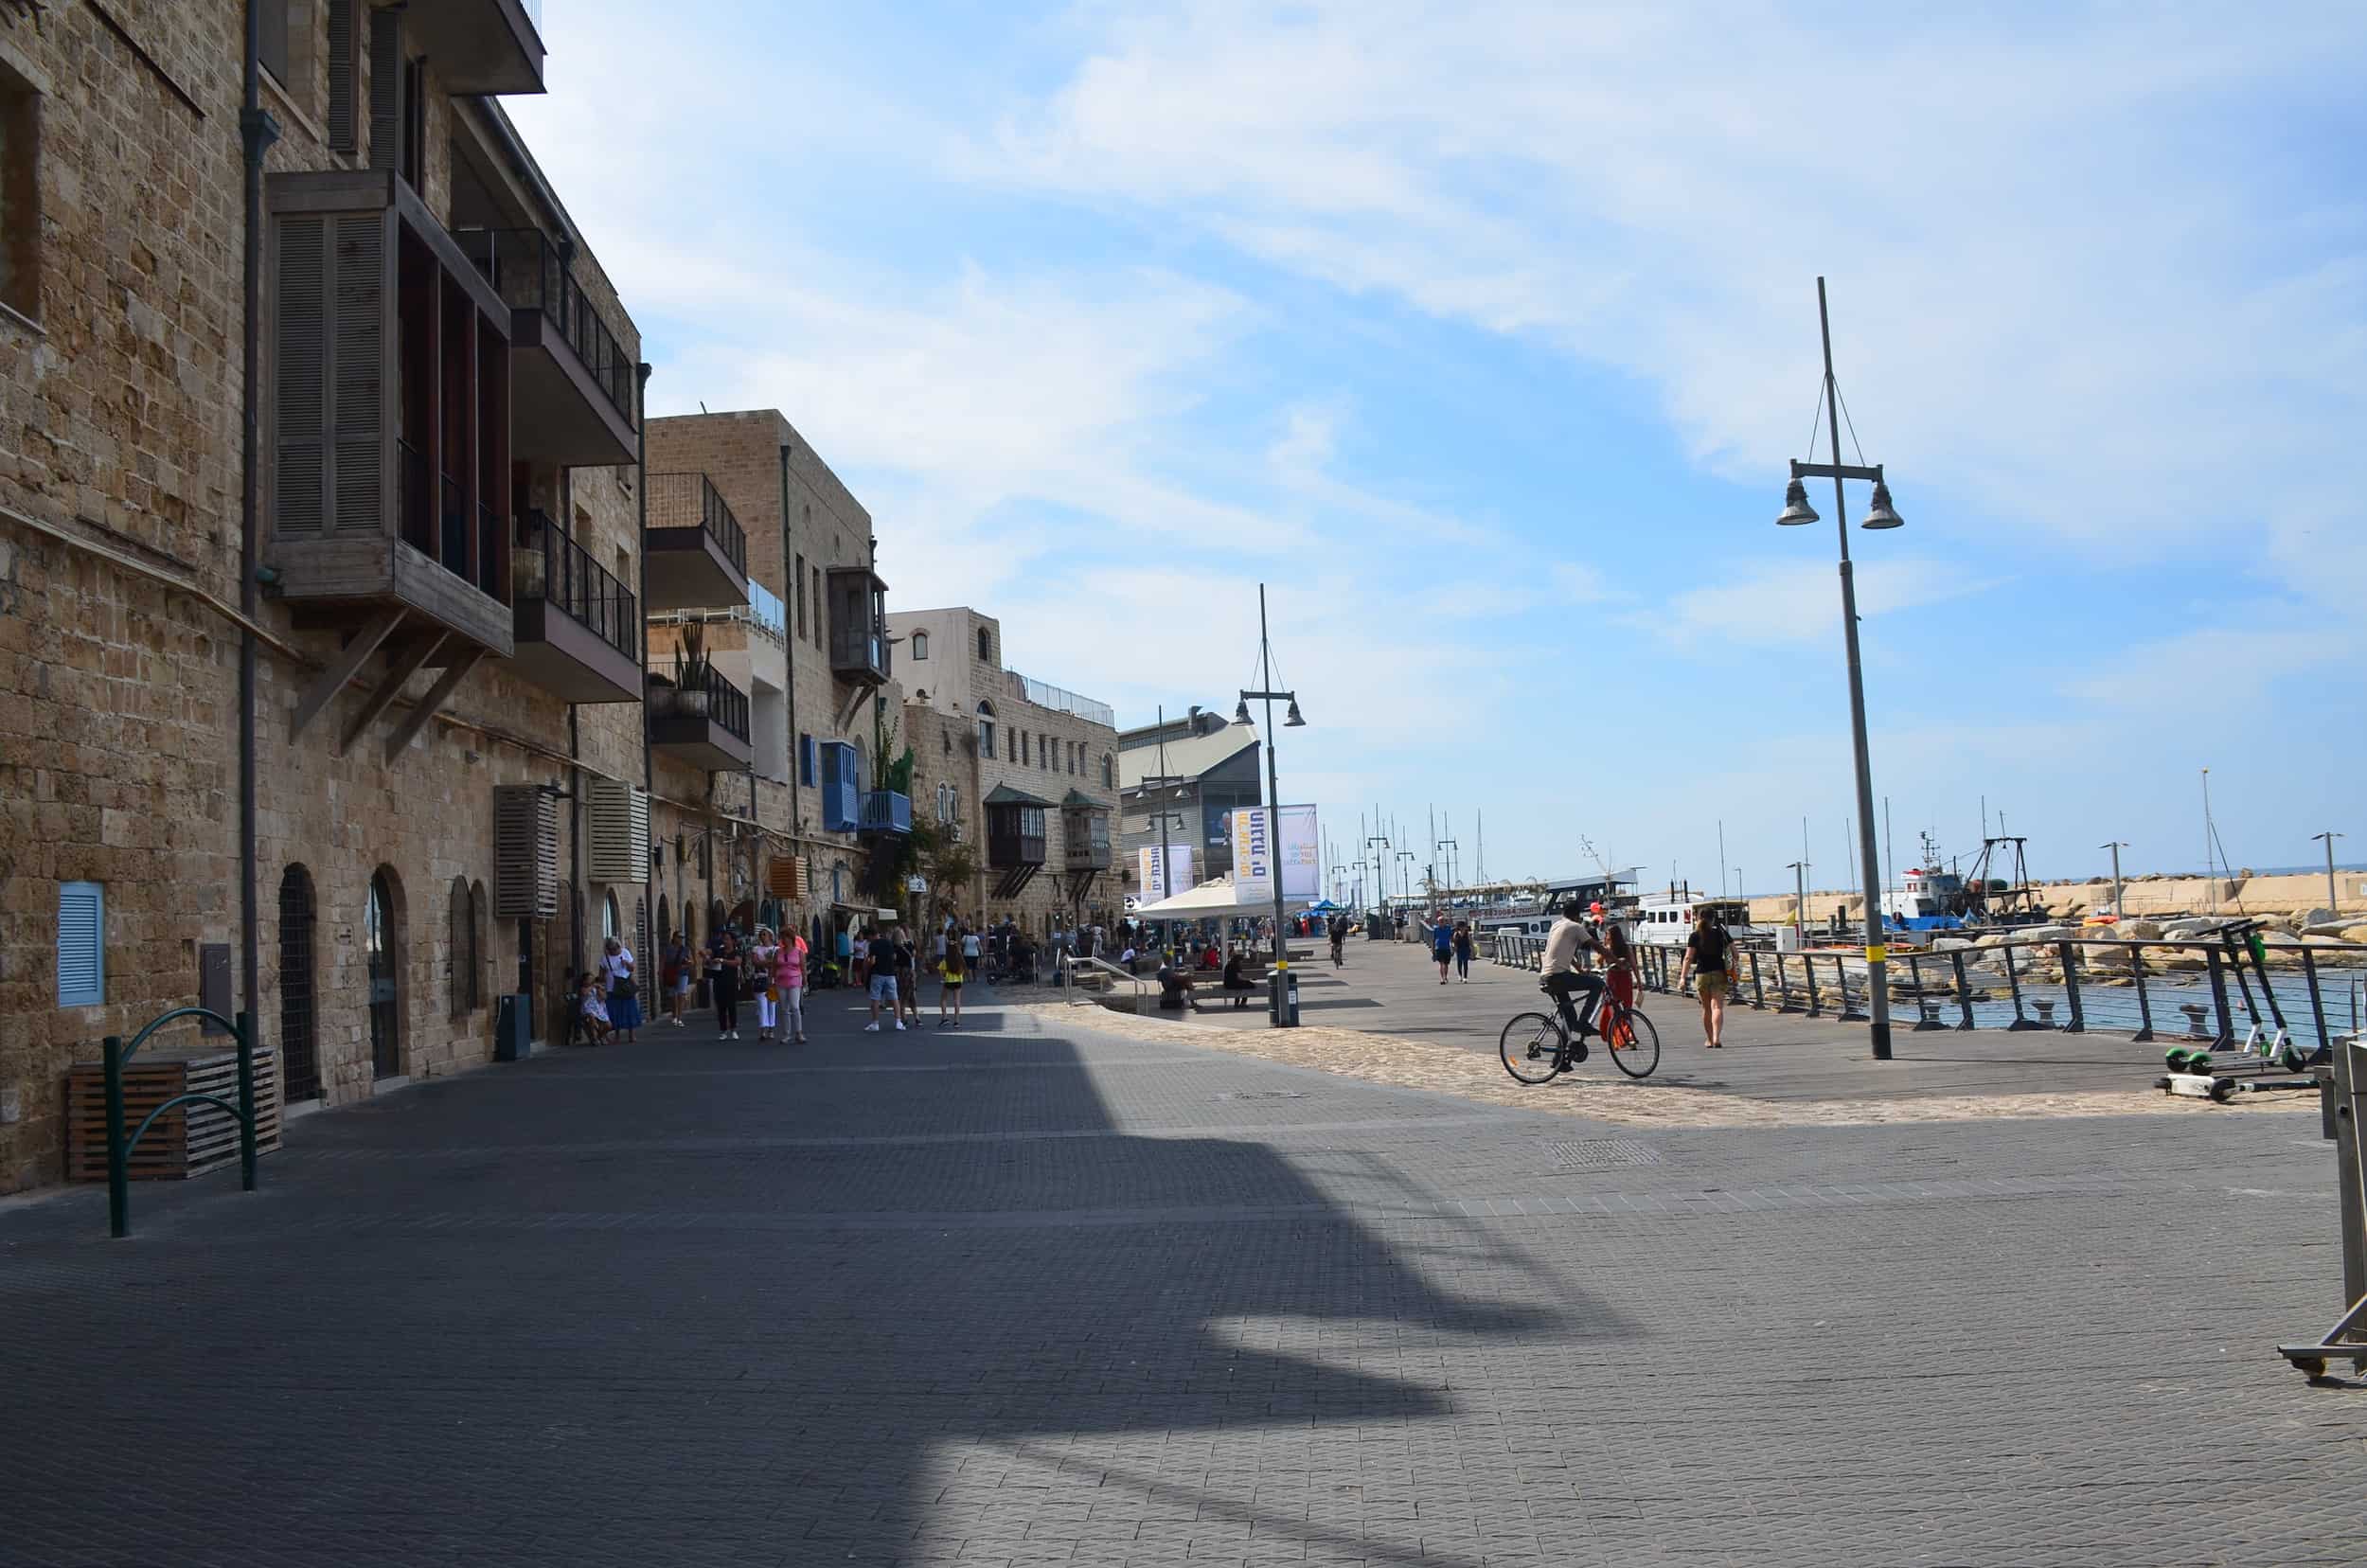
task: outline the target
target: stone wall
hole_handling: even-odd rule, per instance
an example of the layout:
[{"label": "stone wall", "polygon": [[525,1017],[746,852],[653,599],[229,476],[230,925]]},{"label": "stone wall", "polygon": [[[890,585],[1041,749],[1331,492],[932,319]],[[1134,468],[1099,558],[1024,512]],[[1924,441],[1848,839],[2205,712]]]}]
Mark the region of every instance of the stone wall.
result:
[{"label": "stone wall", "polygon": [[[200,947],[240,942],[237,711],[242,215],[238,126],[240,0],[115,0],[108,12],[139,45],[133,50],[85,4],[50,9],[36,29],[18,8],[0,7],[0,65],[41,94],[39,307],[32,322],[0,313],[0,1192],[53,1182],[62,1171],[62,1083],[66,1067],[163,1009],[195,1001]],[[399,1073],[433,1077],[489,1060],[494,999],[519,983],[517,923],[492,919],[494,787],[543,783],[577,798],[561,811],[561,873],[583,896],[524,933],[544,1004],[564,968],[594,952],[610,893],[630,933],[645,886],[596,887],[581,877],[573,828],[586,774],[642,779],[639,704],[570,707],[499,660],[486,660],[391,760],[383,745],[440,672],[432,665],[345,744],[384,667],[375,660],[297,736],[290,719],[302,692],[344,642],[339,630],[297,628],[286,605],[266,596],[258,604],[257,841],[259,1033],[284,1043],[279,887],[293,866],[315,910],[310,970],[323,1099],[334,1105],[373,1092],[363,914],[372,878],[383,871],[396,904]],[[638,476],[632,468],[530,475],[535,501],[566,516],[600,560],[636,570]],[[357,162],[323,145],[323,7],[305,7],[288,81],[266,96],[285,133],[267,158],[273,173]],[[106,886],[104,1006],[61,1009],[56,978],[58,883],[80,879]],[[425,200],[447,213],[457,112],[430,72]],[[638,338],[588,250],[575,267],[632,354]]]}]

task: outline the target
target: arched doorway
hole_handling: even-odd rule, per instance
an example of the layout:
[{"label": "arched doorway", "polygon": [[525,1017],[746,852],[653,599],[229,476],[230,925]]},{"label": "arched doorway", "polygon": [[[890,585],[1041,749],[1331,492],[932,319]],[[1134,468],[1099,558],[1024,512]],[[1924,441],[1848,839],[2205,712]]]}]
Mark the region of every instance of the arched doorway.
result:
[{"label": "arched doorway", "polygon": [[284,1103],[318,1098],[320,1092],[314,991],[313,953],[315,909],[311,880],[303,866],[292,864],[285,869],[278,895],[278,962],[280,1068]]},{"label": "arched doorway", "polygon": [[671,924],[671,911],[669,898],[662,893],[657,905],[656,941],[661,949],[669,941],[674,934]]},{"label": "arched doorway", "polygon": [[401,1070],[401,975],[404,953],[401,906],[397,880],[388,868],[382,867],[372,874],[365,903],[364,939],[368,979],[368,1008],[373,1079],[398,1076]]}]

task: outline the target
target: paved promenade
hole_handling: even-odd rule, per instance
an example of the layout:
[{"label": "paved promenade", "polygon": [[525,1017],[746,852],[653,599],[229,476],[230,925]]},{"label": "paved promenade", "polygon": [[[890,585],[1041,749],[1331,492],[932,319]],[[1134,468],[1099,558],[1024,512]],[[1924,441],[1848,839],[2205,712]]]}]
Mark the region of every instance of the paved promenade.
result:
[{"label": "paved promenade", "polygon": [[2367,1391],[2306,1385],[2269,1350],[2336,1310],[2330,1151],[2310,1116],[2242,1114],[1647,1129],[1382,1084],[1260,1060],[1246,1038],[1046,1009],[986,1008],[968,1031],[864,1035],[845,993],[819,999],[816,1042],[795,1052],[689,1031],[483,1070],[296,1122],[252,1196],[228,1178],[134,1188],[133,1239],[109,1242],[98,1191],[0,1208],[0,1404],[7,1459],[0,1564],[1427,1564],[2356,1563],[2361,1553]]}]

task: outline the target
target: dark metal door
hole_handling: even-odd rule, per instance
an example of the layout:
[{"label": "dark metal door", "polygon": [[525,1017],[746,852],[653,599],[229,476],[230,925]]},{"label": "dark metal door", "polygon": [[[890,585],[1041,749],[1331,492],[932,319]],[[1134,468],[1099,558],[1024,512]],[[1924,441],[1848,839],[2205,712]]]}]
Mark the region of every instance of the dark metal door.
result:
[{"label": "dark metal door", "polygon": [[365,913],[365,939],[368,976],[368,1006],[374,1078],[384,1078],[400,1073],[397,977],[400,940],[392,928],[392,900],[382,875],[372,877]]},{"label": "dark metal door", "polygon": [[318,1098],[320,1091],[314,1009],[313,946],[314,910],[309,878],[301,867],[292,865],[284,872],[279,893],[278,974],[280,1006],[279,1045],[284,1099],[291,1102]]}]

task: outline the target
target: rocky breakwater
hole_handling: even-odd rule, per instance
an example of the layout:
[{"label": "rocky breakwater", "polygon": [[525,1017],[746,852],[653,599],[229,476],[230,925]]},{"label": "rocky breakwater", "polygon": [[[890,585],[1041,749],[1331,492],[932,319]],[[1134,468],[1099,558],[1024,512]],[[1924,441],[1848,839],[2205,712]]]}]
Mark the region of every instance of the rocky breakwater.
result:
[{"label": "rocky breakwater", "polygon": [[[2169,919],[2131,918],[2111,926],[2048,925],[1989,932],[1973,938],[1942,937],[1931,945],[1933,953],[1965,953],[1968,968],[2002,981],[2009,953],[2017,975],[2025,982],[2063,982],[2063,943],[2072,943],[2084,984],[2132,986],[2140,969],[2148,975],[2174,976],[2207,972],[2212,951],[2225,952],[2220,931],[2233,922],[2227,916]],[[2367,963],[2367,923],[2317,908],[2295,915],[2246,918],[2262,938],[2264,963],[2272,969],[2300,968],[2307,952],[2319,962],[2355,968]]]}]

